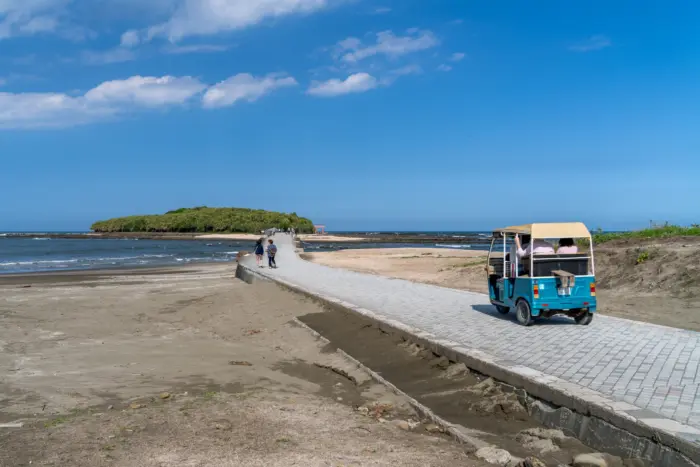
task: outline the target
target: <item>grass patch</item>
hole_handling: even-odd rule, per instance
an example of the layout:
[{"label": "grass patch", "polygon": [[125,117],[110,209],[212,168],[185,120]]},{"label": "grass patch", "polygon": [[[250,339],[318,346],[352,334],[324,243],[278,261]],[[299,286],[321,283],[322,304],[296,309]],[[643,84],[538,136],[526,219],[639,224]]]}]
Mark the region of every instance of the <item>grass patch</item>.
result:
[{"label": "grass patch", "polygon": [[44,423],[45,428],[51,428],[59,426],[67,422],[69,418],[65,417],[58,417]]},{"label": "grass patch", "polygon": [[215,398],[218,394],[218,392],[214,391],[207,391],[209,392],[205,392],[203,396],[205,400],[211,400]]},{"label": "grass patch", "polygon": [[593,236],[594,243],[598,244],[620,239],[650,239],[689,236],[700,236],[700,225],[695,224],[689,227],[670,225],[628,232],[612,233],[595,233]]},{"label": "grass patch", "polygon": [[650,253],[647,251],[641,251],[637,257],[636,262],[638,265],[642,264],[647,261],[650,257]]}]

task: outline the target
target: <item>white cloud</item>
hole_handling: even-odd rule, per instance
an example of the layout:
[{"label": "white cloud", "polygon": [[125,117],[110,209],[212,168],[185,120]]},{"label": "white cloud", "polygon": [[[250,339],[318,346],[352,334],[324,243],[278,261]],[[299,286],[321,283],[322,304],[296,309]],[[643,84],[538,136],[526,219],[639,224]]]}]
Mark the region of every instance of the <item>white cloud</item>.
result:
[{"label": "white cloud", "polygon": [[0,93],[0,129],[15,128],[62,127],[88,123],[145,108],[152,109],[184,104],[202,92],[207,87],[193,77],[147,77],[136,76],[123,80],[106,81],[82,95],[71,95],[64,93]]},{"label": "white cloud", "polygon": [[140,34],[137,30],[129,30],[122,34],[121,39],[120,45],[123,47],[134,47],[138,45],[141,41]]},{"label": "white cloud", "polygon": [[172,44],[168,46],[163,48],[163,52],[170,54],[179,54],[202,53],[212,53],[223,52],[228,50],[232,47],[225,45],[202,44],[183,46],[177,46]]},{"label": "white cloud", "polygon": [[353,93],[360,93],[368,91],[377,87],[379,83],[376,78],[366,73],[357,73],[349,76],[346,80],[333,79],[323,82],[313,82],[307,93],[310,95],[320,97],[331,97]]},{"label": "white cloud", "polygon": [[439,41],[431,31],[421,31],[415,29],[407,31],[407,36],[397,36],[391,31],[385,31],[381,32],[376,35],[376,43],[364,47],[359,39],[355,38],[348,38],[338,43],[337,46],[342,56],[341,59],[346,62],[355,63],[364,59],[377,55],[384,55],[394,58],[420,51],[426,50],[439,45]]},{"label": "white cloud", "polygon": [[126,103],[151,107],[156,107],[177,104],[183,104],[196,95],[202,92],[207,86],[196,79],[191,77],[174,77],[170,76],[158,77],[148,77],[134,76],[124,80],[117,80],[105,82],[87,92],[83,97],[91,103],[110,104],[121,104]]},{"label": "white cloud", "polygon": [[454,62],[458,62],[462,61],[465,57],[465,54],[463,53],[453,53],[450,58],[450,60]]},{"label": "white cloud", "polygon": [[396,80],[403,76],[418,74],[423,73],[423,69],[417,65],[409,65],[391,70],[382,77],[379,84],[386,86],[393,84]]},{"label": "white cloud", "polygon": [[59,22],[59,18],[63,8],[71,0],[0,0],[0,40],[22,35],[30,35],[47,32],[51,32],[57,29]]},{"label": "white cloud", "polygon": [[166,22],[148,29],[147,37],[151,38],[162,35],[172,41],[177,41],[185,37],[197,35],[208,35],[243,28],[257,24],[266,19],[280,17],[293,14],[301,14],[308,13],[325,8],[331,0],[183,0],[183,2],[170,19]]},{"label": "white cloud", "polygon": [[603,35],[593,35],[587,39],[569,47],[569,50],[576,52],[587,52],[604,49],[611,46],[612,42],[607,36]]},{"label": "white cloud", "polygon": [[437,67],[438,71],[448,72],[452,70],[453,69],[452,66],[446,64],[442,64]]},{"label": "white cloud", "polygon": [[136,54],[131,49],[120,47],[118,47],[104,51],[86,51],[82,53],[82,61],[90,65],[101,65],[117,63],[121,63],[134,60],[136,59]]},{"label": "white cloud", "polygon": [[276,89],[286,87],[295,86],[299,83],[292,77],[278,74],[271,74],[264,77],[257,78],[250,74],[246,73],[242,73],[231,77],[209,88],[203,97],[202,102],[203,106],[207,108],[215,108],[231,106],[242,100],[252,102],[269,93]]}]

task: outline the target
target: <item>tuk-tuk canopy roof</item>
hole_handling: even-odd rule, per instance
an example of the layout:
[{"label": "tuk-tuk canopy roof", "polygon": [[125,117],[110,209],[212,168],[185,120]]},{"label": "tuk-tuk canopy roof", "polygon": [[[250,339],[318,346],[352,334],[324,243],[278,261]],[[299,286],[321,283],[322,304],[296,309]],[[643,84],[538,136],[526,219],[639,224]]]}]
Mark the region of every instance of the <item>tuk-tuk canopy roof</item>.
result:
[{"label": "tuk-tuk canopy roof", "polygon": [[505,233],[518,234],[525,234],[530,235],[534,238],[538,239],[559,238],[587,238],[591,236],[590,232],[584,224],[579,222],[572,223],[537,223],[506,227],[494,230],[495,234]]}]

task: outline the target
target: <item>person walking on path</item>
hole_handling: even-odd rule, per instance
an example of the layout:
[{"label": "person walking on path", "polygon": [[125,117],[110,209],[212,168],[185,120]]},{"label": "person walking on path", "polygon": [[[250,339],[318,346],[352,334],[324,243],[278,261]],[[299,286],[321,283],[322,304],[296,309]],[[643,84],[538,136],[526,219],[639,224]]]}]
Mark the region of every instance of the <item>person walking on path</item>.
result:
[{"label": "person walking on path", "polygon": [[277,252],[277,248],[272,239],[269,239],[269,245],[267,249],[269,268],[277,268],[275,257]]},{"label": "person walking on path", "polygon": [[255,250],[256,260],[258,267],[264,267],[263,263],[264,255],[264,248],[263,244],[264,238],[259,238],[261,239],[258,239],[255,246]]}]

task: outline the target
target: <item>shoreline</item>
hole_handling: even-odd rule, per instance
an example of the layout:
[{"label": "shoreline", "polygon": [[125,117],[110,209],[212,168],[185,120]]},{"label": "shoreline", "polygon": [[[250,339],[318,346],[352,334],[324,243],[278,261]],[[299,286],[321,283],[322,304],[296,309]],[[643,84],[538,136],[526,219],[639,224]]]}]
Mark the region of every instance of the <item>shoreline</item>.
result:
[{"label": "shoreline", "polygon": [[79,282],[90,279],[99,279],[107,277],[120,277],[142,276],[196,273],[203,269],[218,266],[222,267],[239,264],[236,259],[228,262],[216,261],[157,266],[148,265],[142,266],[133,265],[86,269],[78,269],[55,271],[43,271],[16,273],[0,273],[0,287],[25,284],[29,283],[36,284],[50,284],[54,282]]},{"label": "shoreline", "polygon": [[[488,244],[489,239],[478,234],[462,235],[443,235],[428,232],[426,233],[382,233],[366,235],[359,235],[355,233],[330,233],[321,235],[313,234],[297,234],[296,238],[304,243],[362,243],[377,244],[394,243],[419,244],[442,243],[461,245],[466,244]],[[150,232],[115,232],[57,233],[16,233],[8,232],[0,235],[0,240],[5,239],[37,238],[87,240],[112,239],[168,240],[206,241],[220,240],[254,241],[265,235],[246,233],[172,233]]]}]

